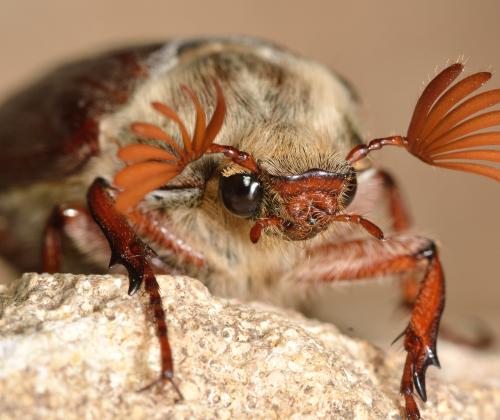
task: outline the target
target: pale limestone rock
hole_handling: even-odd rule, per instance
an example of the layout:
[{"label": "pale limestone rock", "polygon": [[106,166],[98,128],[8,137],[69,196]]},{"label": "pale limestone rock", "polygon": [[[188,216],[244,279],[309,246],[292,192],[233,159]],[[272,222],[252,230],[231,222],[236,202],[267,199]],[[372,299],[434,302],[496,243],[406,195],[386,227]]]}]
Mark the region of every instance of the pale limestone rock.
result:
[{"label": "pale limestone rock", "polygon": [[[15,289],[0,288],[0,419],[40,418],[83,419],[129,418],[188,419],[273,418],[399,419],[401,412],[401,400],[397,392],[404,356],[400,350],[387,354],[367,343],[341,335],[333,325],[306,319],[295,313],[260,304],[247,304],[213,297],[199,281],[182,277],[159,277],[168,317],[169,332],[175,360],[176,380],[186,399],[176,402],[176,395],[169,385],[144,392],[136,392],[157,377],[159,366],[159,351],[153,326],[145,314],[146,297],[126,296],[127,281],[124,277],[27,274]],[[440,347],[440,355],[444,365],[448,354],[460,363],[450,383],[440,371],[430,368],[428,376],[428,403],[420,405],[425,419],[500,419],[500,362],[498,357],[483,359],[474,352],[461,351],[450,345]],[[458,373],[463,366],[470,374],[476,362],[484,376],[461,379]]]}]

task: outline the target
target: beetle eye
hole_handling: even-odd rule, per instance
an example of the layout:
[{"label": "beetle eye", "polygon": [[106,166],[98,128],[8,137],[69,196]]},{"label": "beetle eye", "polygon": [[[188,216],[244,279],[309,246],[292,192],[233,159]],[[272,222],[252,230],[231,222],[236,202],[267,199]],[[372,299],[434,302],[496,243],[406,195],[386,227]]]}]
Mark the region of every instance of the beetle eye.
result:
[{"label": "beetle eye", "polygon": [[221,176],[219,182],[219,189],[222,200],[227,210],[237,216],[247,218],[253,216],[256,212],[262,199],[263,191],[260,183],[252,174],[235,174],[227,177]]},{"label": "beetle eye", "polygon": [[354,199],[356,193],[357,187],[357,179],[355,174],[353,174],[352,178],[349,179],[347,187],[344,192],[343,197],[344,198],[343,202],[344,208],[346,208],[351,204]]}]

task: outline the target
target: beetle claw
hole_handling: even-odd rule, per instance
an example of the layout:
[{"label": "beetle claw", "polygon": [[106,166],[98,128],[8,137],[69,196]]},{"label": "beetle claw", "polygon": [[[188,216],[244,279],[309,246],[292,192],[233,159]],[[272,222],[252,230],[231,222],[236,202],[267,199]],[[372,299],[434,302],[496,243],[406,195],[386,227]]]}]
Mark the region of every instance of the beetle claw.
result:
[{"label": "beetle claw", "polygon": [[129,284],[128,295],[132,296],[133,295],[139,290],[142,283],[142,276],[135,276],[135,275],[129,277]]},{"label": "beetle claw", "polygon": [[427,353],[425,363],[427,366],[432,364],[434,366],[438,368],[442,368],[441,367],[437,354],[437,353],[435,349],[428,348],[427,351]]},{"label": "beetle claw", "polygon": [[148,390],[160,384],[162,384],[168,381],[172,386],[177,394],[179,398],[179,400],[184,400],[184,397],[182,393],[176,383],[174,382],[173,377],[173,372],[171,371],[166,371],[161,374],[159,378],[150,383],[144,387],[138,390],[138,392],[143,392]]},{"label": "beetle claw", "polygon": [[432,365],[436,367],[441,368],[440,363],[435,349],[429,347],[424,350],[425,354],[421,362],[416,364],[413,368],[413,382],[416,390],[422,401],[424,402],[427,400],[425,376],[428,366]]},{"label": "beetle claw", "polygon": [[426,367],[422,370],[414,372],[413,377],[413,382],[416,390],[419,396],[423,402],[426,402],[427,400],[425,381],[425,375]]},{"label": "beetle claw", "polygon": [[108,268],[112,268],[115,265],[120,262],[120,256],[114,251],[112,251],[110,259],[108,266]]}]

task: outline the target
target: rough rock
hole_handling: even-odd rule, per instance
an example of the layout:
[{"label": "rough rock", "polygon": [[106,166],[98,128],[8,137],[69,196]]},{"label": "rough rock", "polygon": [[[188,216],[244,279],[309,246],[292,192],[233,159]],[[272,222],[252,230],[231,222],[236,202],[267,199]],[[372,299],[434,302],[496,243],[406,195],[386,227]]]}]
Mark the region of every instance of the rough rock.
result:
[{"label": "rough rock", "polygon": [[[146,296],[126,296],[127,280],[123,277],[26,274],[14,287],[0,289],[0,419],[31,418],[145,418],[152,419],[223,418],[274,418],[399,419],[401,415],[401,399],[397,390],[405,354],[397,348],[387,353],[365,342],[344,336],[332,325],[304,318],[296,313],[256,303],[250,304],[213,297],[199,281],[187,277],[159,277],[176,368],[176,380],[185,398],[179,402],[171,386],[159,386],[143,392],[137,391],[158,377],[159,351],[153,326],[146,313]],[[440,348],[442,362],[451,357],[470,373],[478,365],[479,376],[446,376],[436,369],[428,370],[428,403],[419,405],[425,419],[500,419],[500,357],[492,355],[485,359],[470,351],[464,351],[448,345]]]}]

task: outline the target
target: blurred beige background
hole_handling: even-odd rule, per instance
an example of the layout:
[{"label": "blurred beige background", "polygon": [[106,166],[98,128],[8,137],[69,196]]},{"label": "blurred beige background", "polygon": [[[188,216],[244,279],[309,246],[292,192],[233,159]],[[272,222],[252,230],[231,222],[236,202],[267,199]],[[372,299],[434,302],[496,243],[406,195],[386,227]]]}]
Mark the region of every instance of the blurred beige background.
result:
[{"label": "blurred beige background", "polygon": [[[191,1],[98,1],[12,1],[0,0],[1,97],[56,63],[112,46],[183,36],[239,33],[267,38],[326,64],[340,72],[355,85],[362,98],[367,139],[378,136],[405,133],[412,109],[424,82],[447,63],[462,55],[467,59],[469,71],[500,69],[500,2],[484,1],[357,2],[313,1]],[[413,213],[417,230],[439,239],[442,246],[442,257],[447,275],[448,300],[446,316],[449,324],[474,315],[495,327],[500,324],[500,185],[486,178],[428,167],[399,150],[386,150],[375,159],[392,170],[402,184]],[[399,331],[384,326],[395,315],[395,288],[374,286],[358,292],[344,290],[331,304],[344,324],[367,335],[383,332],[393,336]],[[377,292],[377,301],[371,307],[377,314],[359,316],[359,306]],[[500,77],[493,77],[491,86],[500,87]],[[365,323],[364,317],[379,321]],[[385,307],[386,315],[379,314]]]}]

